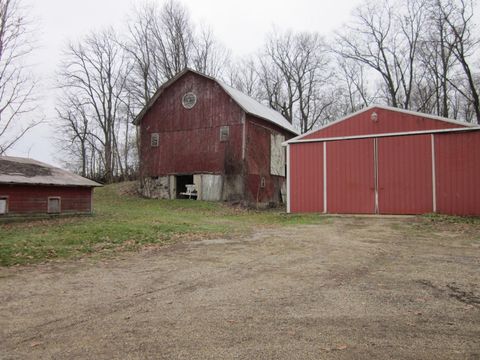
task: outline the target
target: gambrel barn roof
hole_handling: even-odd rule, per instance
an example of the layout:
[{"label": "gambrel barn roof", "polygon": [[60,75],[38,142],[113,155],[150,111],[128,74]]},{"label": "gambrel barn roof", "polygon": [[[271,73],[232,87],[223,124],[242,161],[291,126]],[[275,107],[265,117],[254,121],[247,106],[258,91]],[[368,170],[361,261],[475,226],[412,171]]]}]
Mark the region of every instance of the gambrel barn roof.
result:
[{"label": "gambrel barn roof", "polygon": [[211,80],[220,85],[225,92],[247,113],[270,122],[296,135],[300,134],[287,119],[278,112],[259,102],[251,97],[219,80],[196,71],[187,68],[162,85],[134,120],[134,124],[138,125],[144,116],[154,104],[159,97],[163,92],[167,88],[188,72],[194,73]]},{"label": "gambrel barn roof", "polygon": [[0,184],[44,185],[67,186],[96,187],[103,186],[95,182],[75,174],[39,161],[28,158],[4,156],[0,156]]}]

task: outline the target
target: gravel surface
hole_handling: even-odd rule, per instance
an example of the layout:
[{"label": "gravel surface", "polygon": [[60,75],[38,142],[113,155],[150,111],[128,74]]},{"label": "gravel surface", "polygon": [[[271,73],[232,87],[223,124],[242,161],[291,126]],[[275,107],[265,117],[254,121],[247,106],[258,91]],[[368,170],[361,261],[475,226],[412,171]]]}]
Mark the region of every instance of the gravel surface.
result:
[{"label": "gravel surface", "polygon": [[0,269],[0,359],[400,359],[480,359],[480,239],[477,232],[442,229],[437,231],[418,230],[414,218],[360,218],[338,217],[319,225],[261,228],[255,233],[241,238],[187,241],[158,249],[145,250],[139,253],[122,254],[116,259],[97,261],[89,260]]}]

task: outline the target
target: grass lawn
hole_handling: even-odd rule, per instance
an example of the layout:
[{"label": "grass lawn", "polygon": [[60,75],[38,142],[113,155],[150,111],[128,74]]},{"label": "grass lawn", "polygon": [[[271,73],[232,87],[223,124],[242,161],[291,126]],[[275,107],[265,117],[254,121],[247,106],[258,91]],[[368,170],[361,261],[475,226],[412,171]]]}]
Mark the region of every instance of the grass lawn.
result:
[{"label": "grass lawn", "polygon": [[259,226],[277,226],[319,223],[329,218],[319,215],[287,215],[281,210],[256,211],[233,208],[220,203],[183,200],[154,200],[139,198],[126,191],[132,184],[127,183],[107,186],[95,190],[94,202],[95,212],[94,216],[62,218],[5,224],[0,224],[0,266],[35,263],[62,258],[78,258],[86,255],[95,256],[108,256],[123,251],[137,250],[143,246],[151,244],[158,245],[165,244],[180,239],[227,237],[244,234]]}]

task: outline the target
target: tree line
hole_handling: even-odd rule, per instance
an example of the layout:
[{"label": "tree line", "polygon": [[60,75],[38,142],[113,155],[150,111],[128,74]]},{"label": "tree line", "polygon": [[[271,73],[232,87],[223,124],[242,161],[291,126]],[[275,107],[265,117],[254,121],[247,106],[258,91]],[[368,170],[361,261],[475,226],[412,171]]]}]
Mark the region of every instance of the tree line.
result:
[{"label": "tree line", "polygon": [[[217,78],[279,111],[303,133],[367,106],[376,103],[472,122],[480,123],[479,35],[474,19],[475,3],[471,0],[392,0],[366,1],[354,11],[349,22],[327,37],[315,32],[299,32],[275,28],[268,34],[262,47],[244,59],[233,58],[229,50],[219,42],[209,27],[200,27],[193,22],[186,7],[176,0],[169,0],[161,6],[153,2],[146,2],[135,8],[128,20],[127,31],[110,28],[93,32],[65,47],[57,77],[59,93],[56,109],[60,144],[72,168],[84,176],[107,182],[135,177],[138,160],[138,134],[131,122],[162,84],[187,67]],[[4,5],[11,3],[18,5],[20,0],[0,0],[0,19],[7,17]],[[3,31],[0,27],[0,71],[5,62],[2,57]],[[2,130],[3,111],[0,107],[0,145],[5,142]],[[30,98],[29,86],[23,95]],[[4,98],[0,91],[0,106]],[[20,116],[13,111],[12,118]]]}]

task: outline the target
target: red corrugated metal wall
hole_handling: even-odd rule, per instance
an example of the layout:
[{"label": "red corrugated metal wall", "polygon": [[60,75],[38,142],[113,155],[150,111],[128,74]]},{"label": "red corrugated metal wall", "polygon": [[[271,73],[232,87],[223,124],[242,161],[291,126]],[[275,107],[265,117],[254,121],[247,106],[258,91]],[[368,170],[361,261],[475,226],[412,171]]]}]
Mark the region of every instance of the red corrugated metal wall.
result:
[{"label": "red corrugated metal wall", "polygon": [[[435,152],[432,158],[432,134],[384,137],[376,138],[326,141],[327,183],[327,213],[375,213],[375,177],[378,176],[378,214],[421,214],[433,212],[456,215],[480,215],[480,187],[477,183],[480,178],[480,158],[478,148],[480,141],[480,131],[433,134]],[[323,164],[323,150],[324,142],[290,144],[290,212],[323,212],[323,189],[324,185]],[[377,150],[377,167],[375,167],[375,141]]]},{"label": "red corrugated metal wall", "polygon": [[480,188],[479,184],[480,174],[480,131],[466,133],[434,134],[435,142],[436,184],[437,204],[437,211],[441,213],[459,215],[480,215]]},{"label": "red corrugated metal wall", "polygon": [[291,177],[291,181],[290,202],[290,208],[292,212],[324,212],[324,204],[323,193],[324,189],[323,172],[323,143],[317,142],[316,143],[294,144],[290,145],[290,165],[292,174],[298,174],[298,176]]},{"label": "red corrugated metal wall", "polygon": [[431,135],[419,135],[417,136],[402,136],[382,138],[378,139],[378,182],[379,214],[413,214],[433,212],[432,169]]},{"label": "red corrugated metal wall", "polygon": [[327,142],[327,213],[374,213],[375,209],[374,166],[374,143],[373,139],[362,139],[358,140],[338,141]]},{"label": "red corrugated metal wall", "polygon": [[48,197],[61,197],[61,213],[91,213],[91,207],[93,189],[88,187],[69,187],[47,186],[11,185],[0,185],[0,197],[4,196],[8,196],[8,214],[40,214],[47,213],[48,201]]},{"label": "red corrugated metal wall", "polygon": [[[332,137],[338,137],[362,135],[379,134],[414,131],[419,131],[441,129],[456,128],[463,127],[462,125],[443,121],[436,120],[418,115],[413,115],[401,112],[379,108],[374,108],[358,114],[343,121],[338,122],[337,124],[333,123],[323,129],[320,129],[310,134],[303,137],[302,139],[310,139]],[[377,113],[378,117],[377,121],[372,121],[371,116],[373,112]]]}]

